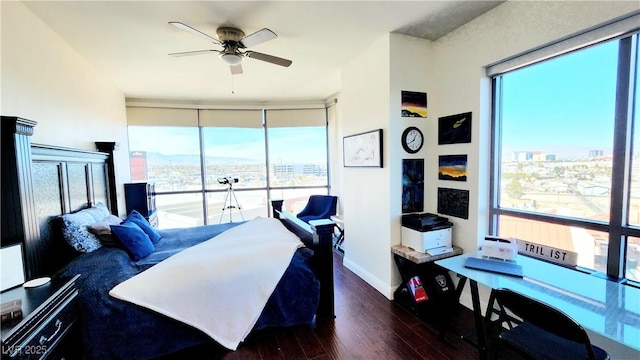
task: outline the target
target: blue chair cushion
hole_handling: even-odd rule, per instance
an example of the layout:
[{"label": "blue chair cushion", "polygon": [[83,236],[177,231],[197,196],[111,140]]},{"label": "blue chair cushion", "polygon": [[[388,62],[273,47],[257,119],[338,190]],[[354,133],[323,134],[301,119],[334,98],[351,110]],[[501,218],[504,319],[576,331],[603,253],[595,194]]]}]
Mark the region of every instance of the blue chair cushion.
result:
[{"label": "blue chair cushion", "polygon": [[303,221],[308,222],[311,220],[323,219],[327,219],[336,214],[337,202],[337,197],[329,195],[311,195],[304,209],[297,214],[297,217]]}]

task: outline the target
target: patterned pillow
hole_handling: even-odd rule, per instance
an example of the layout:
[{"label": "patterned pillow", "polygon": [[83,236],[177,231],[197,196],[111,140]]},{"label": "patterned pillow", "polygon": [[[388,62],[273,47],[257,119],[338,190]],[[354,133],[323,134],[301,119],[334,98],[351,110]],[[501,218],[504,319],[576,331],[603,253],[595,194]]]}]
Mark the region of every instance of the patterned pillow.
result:
[{"label": "patterned pillow", "polygon": [[110,215],[111,214],[108,208],[102,203],[97,203],[92,207],[81,210],[81,212],[84,212],[92,216],[95,220],[96,221],[100,221],[104,219]]},{"label": "patterned pillow", "polygon": [[88,230],[87,226],[103,219],[109,215],[108,209],[102,204],[96,204],[96,206],[79,211],[74,213],[62,215],[62,233],[65,239],[76,251],[83,252],[90,252],[99,248],[103,245],[98,238]]},{"label": "patterned pillow", "polygon": [[113,225],[119,225],[123,222],[120,218],[114,215],[110,215],[105,218],[86,227],[93,234],[100,240],[103,245],[108,246],[116,246],[119,244],[113,236],[110,226]]}]

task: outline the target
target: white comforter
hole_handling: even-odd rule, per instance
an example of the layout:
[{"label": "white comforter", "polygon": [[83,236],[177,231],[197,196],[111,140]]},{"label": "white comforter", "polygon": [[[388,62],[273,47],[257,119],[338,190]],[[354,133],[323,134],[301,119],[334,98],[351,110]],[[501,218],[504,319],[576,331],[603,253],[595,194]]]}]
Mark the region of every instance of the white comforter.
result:
[{"label": "white comforter", "polygon": [[109,292],[111,296],[146,307],[199,329],[227,348],[235,350],[253,328],[270,296],[289,264],[296,249],[303,246],[299,238],[285,228],[279,220],[271,218],[257,218],[226,231],[218,236],[183,251],[118,285]]}]

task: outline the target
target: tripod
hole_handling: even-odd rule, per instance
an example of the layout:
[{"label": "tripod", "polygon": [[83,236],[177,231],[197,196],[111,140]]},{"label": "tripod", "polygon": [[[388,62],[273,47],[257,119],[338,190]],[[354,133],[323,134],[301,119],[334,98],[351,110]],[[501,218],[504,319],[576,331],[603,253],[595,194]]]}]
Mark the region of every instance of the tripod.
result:
[{"label": "tripod", "polygon": [[[223,206],[221,215],[219,221],[221,223],[226,209],[229,209],[229,222],[233,222],[232,219],[232,209],[237,208],[239,211],[243,221],[244,221],[244,217],[240,206],[236,196],[235,196],[231,180],[228,184],[227,192]],[[235,200],[235,205],[232,204],[232,200]]]}]

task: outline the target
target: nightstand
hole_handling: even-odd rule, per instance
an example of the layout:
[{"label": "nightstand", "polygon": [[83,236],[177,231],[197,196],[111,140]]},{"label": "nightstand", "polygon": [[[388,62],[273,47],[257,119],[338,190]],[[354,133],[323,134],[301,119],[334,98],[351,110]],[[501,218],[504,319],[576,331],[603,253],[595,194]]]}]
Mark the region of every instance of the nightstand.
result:
[{"label": "nightstand", "polygon": [[78,291],[75,287],[75,281],[81,275],[77,275],[71,278],[61,279],[52,279],[49,283],[33,288],[27,288],[19,287],[2,292],[0,296],[2,303],[12,300],[22,300],[22,316],[21,320],[2,323],[1,334],[2,338],[1,347],[2,358],[21,359],[44,359],[48,360],[59,359],[78,359],[82,357],[81,345],[78,335],[76,323],[77,315],[76,306]]}]

